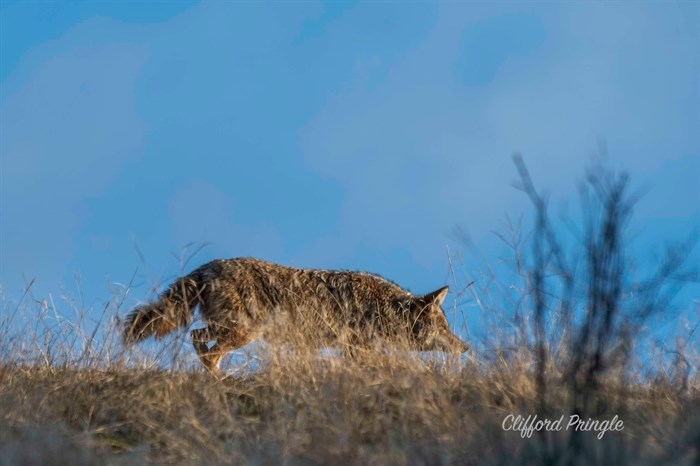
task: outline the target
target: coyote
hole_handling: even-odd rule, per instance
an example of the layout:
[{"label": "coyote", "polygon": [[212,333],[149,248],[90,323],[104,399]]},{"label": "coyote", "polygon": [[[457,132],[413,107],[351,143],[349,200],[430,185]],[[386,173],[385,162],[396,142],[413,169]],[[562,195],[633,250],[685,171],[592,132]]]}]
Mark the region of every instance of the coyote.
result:
[{"label": "coyote", "polygon": [[[288,337],[307,344],[312,348],[330,347],[339,348],[346,354],[354,356],[356,350],[366,349],[384,340],[403,340],[409,349],[423,351],[445,351],[459,353],[466,351],[468,346],[450,331],[441,305],[449,288],[444,287],[423,296],[416,296],[380,276],[364,272],[301,269],[279,265],[254,258],[235,258],[226,260],[215,260],[174,281],[156,301],[135,308],[125,318],[123,338],[126,344],[136,343],[153,334],[158,339],[177,328],[188,326],[192,319],[194,308],[198,305],[206,327],[190,331],[194,348],[205,367],[215,374],[219,374],[219,364],[225,354],[260,338],[266,340]],[[279,332],[273,333],[270,323],[276,323]]]}]

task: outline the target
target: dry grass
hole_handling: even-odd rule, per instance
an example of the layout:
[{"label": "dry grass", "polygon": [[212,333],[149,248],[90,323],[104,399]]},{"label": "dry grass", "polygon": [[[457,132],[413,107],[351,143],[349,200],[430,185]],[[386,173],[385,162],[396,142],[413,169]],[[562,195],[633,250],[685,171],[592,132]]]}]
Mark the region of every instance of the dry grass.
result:
[{"label": "dry grass", "polygon": [[[526,347],[516,351],[496,351],[470,358],[446,359],[393,351],[370,355],[354,362],[330,354],[263,348],[247,360],[253,367],[218,380],[189,362],[195,357],[181,334],[162,344],[125,351],[118,346],[114,320],[103,324],[102,342],[87,344],[93,324],[56,326],[50,314],[30,316],[24,308],[25,326],[2,327],[3,365],[0,369],[0,464],[132,464],[144,462],[160,464],[570,464],[691,464],[698,459],[697,441],[700,437],[700,384],[697,377],[689,381],[689,388],[680,394],[673,380],[659,376],[653,381],[632,381],[622,385],[617,377],[610,376],[603,396],[606,408],[596,416],[604,420],[616,414],[624,420],[623,432],[609,432],[599,441],[591,431],[577,437],[584,444],[573,456],[571,431],[553,432],[522,439],[518,432],[504,431],[500,425],[509,413],[555,418],[568,413],[570,394],[564,386],[550,389],[542,411],[534,378],[534,358]],[[561,380],[561,373],[552,363],[546,373],[552,387]],[[180,362],[170,369],[160,369],[174,359]],[[32,324],[35,334],[26,332]]]},{"label": "dry grass", "polygon": [[[57,307],[53,299],[37,300],[28,293],[19,304],[2,304],[0,324],[0,465],[69,464],[197,464],[558,465],[688,465],[700,463],[700,386],[695,325],[657,346],[644,331],[654,313],[669,316],[680,269],[694,242],[672,250],[649,281],[633,281],[626,272],[623,229],[632,208],[625,195],[626,177],[591,176],[592,196],[584,192],[586,233],[571,257],[566,255],[547,216],[546,204],[536,192],[520,159],[516,160],[526,190],[538,213],[532,237],[525,241],[520,226],[509,222],[505,232],[497,234],[512,249],[511,276],[502,284],[488,265],[475,275],[458,269],[460,256],[449,257],[456,300],[449,317],[471,305],[469,319],[481,332],[464,332],[475,351],[458,358],[414,354],[391,345],[352,361],[326,352],[263,346],[245,353],[228,369],[229,376],[218,380],[202,370],[184,331],[158,344],[147,343],[127,350],[121,346],[117,316],[124,316],[129,287],[113,289],[113,298],[102,309],[86,309],[79,299],[64,298]],[[502,429],[507,415],[535,416],[555,420],[575,414],[603,422],[618,415],[625,429],[599,434],[565,429],[522,437],[520,432]]]}]

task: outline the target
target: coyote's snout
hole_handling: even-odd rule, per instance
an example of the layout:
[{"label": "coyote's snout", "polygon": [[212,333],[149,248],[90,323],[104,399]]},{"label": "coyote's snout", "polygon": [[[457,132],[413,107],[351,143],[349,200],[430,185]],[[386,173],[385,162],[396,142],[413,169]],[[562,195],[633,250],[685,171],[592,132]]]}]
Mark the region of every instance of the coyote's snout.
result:
[{"label": "coyote's snout", "polygon": [[134,308],[126,318],[123,339],[128,345],[152,335],[159,339],[176,328],[190,324],[195,306],[199,305],[206,327],[191,331],[193,344],[203,364],[214,373],[218,373],[220,361],[226,353],[260,338],[267,339],[286,338],[315,347],[339,347],[352,356],[354,349],[370,348],[378,341],[402,341],[412,350],[463,353],[469,346],[451,332],[441,305],[448,291],[447,286],[422,296],[415,296],[380,276],[361,272],[316,270],[291,268],[251,258],[238,258],[226,260],[215,260],[176,280],[155,302]]}]

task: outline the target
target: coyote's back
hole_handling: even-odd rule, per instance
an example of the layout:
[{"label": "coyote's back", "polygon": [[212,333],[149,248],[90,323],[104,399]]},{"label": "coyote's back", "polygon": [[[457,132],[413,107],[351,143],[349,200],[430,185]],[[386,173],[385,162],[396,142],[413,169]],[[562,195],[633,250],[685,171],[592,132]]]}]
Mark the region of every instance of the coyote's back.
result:
[{"label": "coyote's back", "polygon": [[283,266],[252,258],[238,258],[211,261],[174,282],[155,302],[135,308],[127,315],[124,331],[124,342],[133,343],[152,335],[159,338],[180,326],[186,326],[191,322],[194,309],[197,304],[207,327],[191,331],[194,346],[205,367],[217,373],[219,364],[226,353],[258,339],[286,339],[314,347],[339,347],[352,355],[355,349],[372,347],[379,341],[403,341],[414,350],[464,352],[468,346],[450,331],[441,304],[447,292],[447,286],[423,296],[415,296],[391,282],[377,275],[362,272],[301,269]]}]

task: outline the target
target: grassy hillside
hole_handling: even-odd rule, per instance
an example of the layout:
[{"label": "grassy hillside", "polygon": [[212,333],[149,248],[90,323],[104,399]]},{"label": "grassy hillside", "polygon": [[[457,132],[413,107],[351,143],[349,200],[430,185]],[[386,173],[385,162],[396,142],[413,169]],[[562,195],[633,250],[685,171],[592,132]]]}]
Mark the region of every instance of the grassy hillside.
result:
[{"label": "grassy hillside", "polygon": [[[356,364],[334,357],[315,356],[291,357],[275,355],[258,372],[217,380],[203,372],[171,371],[114,365],[106,368],[5,365],[0,370],[0,464],[133,464],[143,461],[168,464],[572,464],[639,464],[692,464],[699,460],[700,422],[700,382],[695,378],[683,394],[669,380],[621,385],[611,379],[599,401],[606,406],[594,417],[603,420],[617,415],[625,422],[622,432],[606,432],[601,440],[596,432],[579,432],[563,429],[557,432],[534,432],[531,438],[521,438],[522,432],[502,429],[503,422],[508,414],[530,414],[557,419],[566,413],[571,400],[564,388],[553,388],[543,409],[540,405],[528,360],[504,361],[485,368],[468,361],[426,362],[414,356],[386,355]],[[559,377],[554,369],[547,374],[553,385]],[[578,449],[571,446],[573,440],[582,443]]]},{"label": "grassy hillside", "polygon": [[[698,235],[669,249],[650,279],[638,280],[629,272],[635,262],[626,253],[624,229],[631,211],[626,178],[605,174],[588,176],[589,190],[582,190],[586,218],[579,241],[566,247],[548,216],[545,202],[536,192],[522,163],[516,158],[524,189],[536,208],[531,232],[524,234],[522,226],[511,223],[499,235],[512,251],[511,275],[496,275],[487,263],[477,274],[459,270],[459,257],[450,258],[456,307],[446,311],[449,316],[465,303],[472,305],[468,321],[479,322],[480,332],[466,333],[473,350],[465,356],[419,355],[390,346],[352,361],[327,353],[260,345],[228,365],[228,378],[216,379],[200,367],[184,331],[157,344],[147,343],[127,350],[120,345],[118,316],[124,316],[128,288],[115,290],[113,299],[100,309],[87,309],[66,297],[59,312],[53,300],[35,299],[29,291],[20,303],[3,303],[0,328],[0,465],[66,464],[196,464],[557,465],[690,465],[700,463],[700,378],[698,371],[696,321],[678,332],[653,335],[654,315],[673,320],[673,297],[688,276],[682,267]],[[568,425],[574,415],[582,424]]]}]

